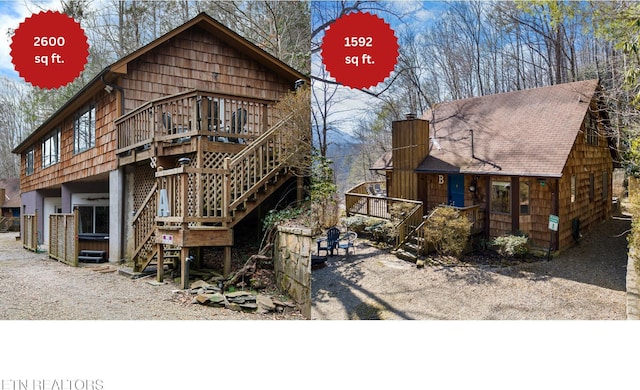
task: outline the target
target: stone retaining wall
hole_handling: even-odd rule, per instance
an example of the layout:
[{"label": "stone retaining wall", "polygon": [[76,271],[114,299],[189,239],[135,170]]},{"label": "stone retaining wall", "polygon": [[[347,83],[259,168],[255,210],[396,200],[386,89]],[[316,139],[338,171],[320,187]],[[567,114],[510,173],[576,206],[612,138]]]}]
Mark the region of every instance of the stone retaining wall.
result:
[{"label": "stone retaining wall", "polygon": [[278,227],[278,235],[276,241],[276,247],[274,251],[274,266],[277,286],[280,290],[287,293],[300,307],[302,313],[307,319],[311,319],[311,250],[313,241],[311,229],[302,228],[282,227]]}]

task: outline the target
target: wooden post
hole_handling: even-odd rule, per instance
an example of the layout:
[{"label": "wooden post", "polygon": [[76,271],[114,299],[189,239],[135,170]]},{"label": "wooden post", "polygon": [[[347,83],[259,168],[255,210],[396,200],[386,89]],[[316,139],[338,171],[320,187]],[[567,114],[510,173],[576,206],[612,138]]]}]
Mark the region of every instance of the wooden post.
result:
[{"label": "wooden post", "polygon": [[233,248],[229,246],[225,246],[224,249],[224,266],[223,275],[226,279],[229,276],[231,267],[232,249]]},{"label": "wooden post", "polygon": [[511,206],[512,228],[512,233],[516,233],[519,229],[520,206],[519,193],[519,180],[520,180],[519,176],[511,176]]},{"label": "wooden post", "polygon": [[157,250],[157,281],[159,282],[163,282],[164,272],[164,261],[163,244],[156,244]]},{"label": "wooden post", "polygon": [[261,134],[267,131],[269,126],[268,121],[268,108],[269,110],[268,104],[264,104],[263,106],[262,119],[262,129],[260,130],[260,134]]},{"label": "wooden post", "polygon": [[[188,173],[184,172],[180,174],[180,194],[181,204],[182,208],[180,217],[183,223],[185,222],[188,216]],[[182,168],[184,169],[184,165]]]},{"label": "wooden post", "polygon": [[181,256],[180,260],[181,264],[181,283],[182,289],[188,289],[189,287],[189,282],[188,277],[186,274],[186,266],[187,268],[186,260],[189,255],[189,248],[187,247],[182,247],[181,250]]},{"label": "wooden post", "polygon": [[38,248],[38,209],[34,209],[34,214],[32,226],[32,244],[35,252],[37,252]]},{"label": "wooden post", "polygon": [[77,207],[74,210],[73,224],[74,224],[74,234],[73,238],[74,238],[73,242],[74,242],[73,264],[76,268],[78,266],[79,246],[79,211]]},{"label": "wooden post", "polygon": [[224,173],[222,196],[222,217],[229,217],[229,208],[231,196],[230,170],[229,165],[231,159],[228,157],[224,159],[223,165]]}]

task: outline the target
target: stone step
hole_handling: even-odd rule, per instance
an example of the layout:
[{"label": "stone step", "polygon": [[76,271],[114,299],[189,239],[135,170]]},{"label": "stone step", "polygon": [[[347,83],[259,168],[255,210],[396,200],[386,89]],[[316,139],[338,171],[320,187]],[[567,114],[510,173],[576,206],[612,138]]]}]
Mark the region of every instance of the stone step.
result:
[{"label": "stone step", "polygon": [[403,248],[407,251],[416,254],[419,252],[420,248],[420,247],[418,244],[410,242],[406,242],[405,244],[404,242]]},{"label": "stone step", "polygon": [[400,249],[390,252],[400,259],[414,263],[418,260],[417,256],[407,251]]}]

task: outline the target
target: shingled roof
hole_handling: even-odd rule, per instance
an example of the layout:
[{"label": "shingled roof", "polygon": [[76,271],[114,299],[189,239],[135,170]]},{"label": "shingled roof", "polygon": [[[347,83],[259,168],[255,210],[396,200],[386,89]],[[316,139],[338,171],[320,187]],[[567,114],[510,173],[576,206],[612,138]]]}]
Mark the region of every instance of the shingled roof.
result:
[{"label": "shingled roof", "polygon": [[[416,168],[418,172],[483,174],[518,176],[560,177],[590,104],[599,87],[599,80],[588,80],[545,87],[453,101],[439,104],[424,114],[423,118],[430,121],[430,155]],[[392,169],[391,156],[385,155],[374,164],[371,169]]]}]

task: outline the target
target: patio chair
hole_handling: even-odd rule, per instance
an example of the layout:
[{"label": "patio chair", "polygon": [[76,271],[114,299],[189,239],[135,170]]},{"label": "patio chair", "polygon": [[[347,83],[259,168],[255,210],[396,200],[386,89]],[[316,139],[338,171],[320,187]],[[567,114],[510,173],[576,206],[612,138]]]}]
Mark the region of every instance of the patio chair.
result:
[{"label": "patio chair", "polygon": [[[232,113],[231,126],[231,133],[237,134],[241,134],[245,131],[244,126],[246,125],[247,121],[248,114],[247,110],[243,108],[239,108],[237,111]],[[245,142],[244,138],[230,138],[229,142],[244,144]]]},{"label": "patio chair", "polygon": [[349,255],[349,248],[353,248],[353,253],[355,253],[355,242],[357,238],[358,237],[356,232],[352,231],[348,231],[339,239],[338,244],[338,249],[344,249],[347,256]]},{"label": "patio chair", "polygon": [[320,252],[323,251],[325,252],[325,255],[333,256],[333,252],[337,249],[340,237],[340,233],[339,229],[335,227],[331,227],[327,232],[326,238],[322,238],[317,240],[317,255],[320,256]]}]

